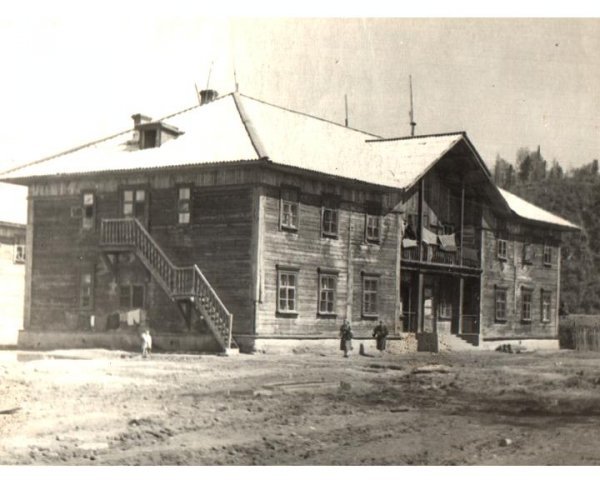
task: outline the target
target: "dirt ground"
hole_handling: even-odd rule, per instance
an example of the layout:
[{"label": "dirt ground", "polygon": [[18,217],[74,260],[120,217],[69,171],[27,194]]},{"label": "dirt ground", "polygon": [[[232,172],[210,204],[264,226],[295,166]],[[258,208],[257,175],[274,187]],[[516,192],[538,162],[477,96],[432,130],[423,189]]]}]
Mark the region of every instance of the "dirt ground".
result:
[{"label": "dirt ground", "polygon": [[277,355],[203,356],[155,354],[149,360],[132,353],[101,350],[72,350],[48,352],[0,351],[0,465],[31,465],[600,465],[600,353],[556,352],[505,353],[493,352],[353,356],[346,360],[336,352]]}]

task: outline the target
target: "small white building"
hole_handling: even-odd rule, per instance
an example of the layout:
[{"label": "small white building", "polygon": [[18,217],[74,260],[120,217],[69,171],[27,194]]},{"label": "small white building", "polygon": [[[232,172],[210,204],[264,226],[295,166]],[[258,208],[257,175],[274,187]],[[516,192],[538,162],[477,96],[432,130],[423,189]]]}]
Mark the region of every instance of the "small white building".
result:
[{"label": "small white building", "polygon": [[18,331],[23,328],[24,295],[25,287],[26,233],[27,188],[8,184],[0,183],[0,346],[17,345]]}]

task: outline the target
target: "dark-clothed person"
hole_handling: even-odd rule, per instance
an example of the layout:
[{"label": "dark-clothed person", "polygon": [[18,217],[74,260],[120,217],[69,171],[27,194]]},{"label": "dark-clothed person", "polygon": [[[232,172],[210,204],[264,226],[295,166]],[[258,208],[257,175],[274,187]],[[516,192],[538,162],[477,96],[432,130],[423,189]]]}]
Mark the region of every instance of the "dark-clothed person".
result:
[{"label": "dark-clothed person", "polygon": [[389,333],[387,326],[380,320],[378,324],[374,328],[372,336],[376,339],[376,348],[381,352],[385,351],[387,342],[387,337]]},{"label": "dark-clothed person", "polygon": [[340,328],[340,350],[344,351],[344,357],[348,357],[348,353],[352,348],[352,341],[353,335],[351,327],[347,320],[345,320]]}]

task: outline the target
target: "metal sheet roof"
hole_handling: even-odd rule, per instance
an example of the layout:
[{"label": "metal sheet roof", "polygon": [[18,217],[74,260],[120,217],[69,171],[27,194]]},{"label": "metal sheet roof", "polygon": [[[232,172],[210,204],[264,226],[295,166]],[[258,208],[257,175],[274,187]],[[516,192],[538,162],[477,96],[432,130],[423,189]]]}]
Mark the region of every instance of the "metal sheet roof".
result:
[{"label": "metal sheet roof", "polygon": [[[139,150],[128,143],[133,137],[133,129],[0,174],[0,180],[12,180],[61,175],[148,169],[257,160],[266,156],[272,163],[289,166],[393,188],[406,188],[411,186],[451,149],[462,140],[471,145],[464,133],[458,133],[391,139],[386,139],[309,115],[280,107],[233,92],[203,106],[196,106],[162,119],[185,133],[157,148]],[[499,190],[508,205],[518,216],[570,228],[579,228],[563,219],[529,203],[506,191]],[[473,147],[474,155],[479,159]]]},{"label": "metal sheet roof", "polygon": [[21,167],[0,175],[4,179],[10,179],[97,172],[156,168],[258,159],[265,156],[275,163],[324,173],[389,187],[403,188],[409,185],[461,138],[461,134],[417,138],[380,142],[366,142],[380,137],[311,116],[279,107],[238,94],[230,94],[204,106],[192,108],[167,117],[168,122],[186,133],[156,148],[139,150],[130,148],[127,143],[132,137],[133,130],[85,146],[81,148]]},{"label": "metal sheet roof", "polygon": [[54,175],[155,168],[208,163],[254,159],[258,157],[241,120],[232,96],[227,96],[200,107],[195,107],[167,117],[169,122],[185,133],[176,139],[165,142],[160,148],[133,150],[127,143],[133,137],[133,129],[110,138],[93,143],[73,151],[30,164],[1,175],[0,179],[6,179]]},{"label": "metal sheet roof", "polygon": [[581,228],[576,225],[535,205],[528,202],[514,194],[503,189],[499,188],[498,189],[506,201],[510,209],[517,215],[523,218],[530,220],[552,224],[560,226],[569,229],[579,230]]}]

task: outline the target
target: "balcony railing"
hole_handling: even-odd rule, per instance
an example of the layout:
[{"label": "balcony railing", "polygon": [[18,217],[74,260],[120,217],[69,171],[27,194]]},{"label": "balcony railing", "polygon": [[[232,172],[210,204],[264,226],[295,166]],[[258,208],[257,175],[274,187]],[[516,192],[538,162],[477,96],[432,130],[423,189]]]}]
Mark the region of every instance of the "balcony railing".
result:
[{"label": "balcony railing", "polygon": [[[429,245],[422,243],[421,255],[419,258],[419,251],[418,247],[402,248],[402,260],[430,264],[461,266],[461,249],[459,248],[454,252],[446,251],[435,245]],[[476,249],[465,247],[462,250],[462,266],[472,268],[479,268],[481,264],[480,259],[480,251]]]}]

